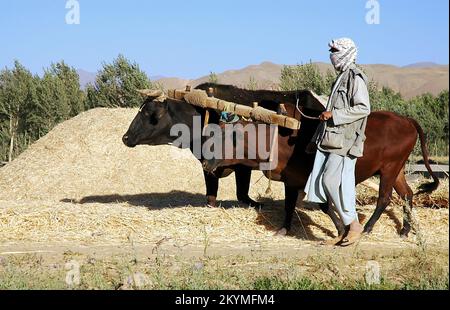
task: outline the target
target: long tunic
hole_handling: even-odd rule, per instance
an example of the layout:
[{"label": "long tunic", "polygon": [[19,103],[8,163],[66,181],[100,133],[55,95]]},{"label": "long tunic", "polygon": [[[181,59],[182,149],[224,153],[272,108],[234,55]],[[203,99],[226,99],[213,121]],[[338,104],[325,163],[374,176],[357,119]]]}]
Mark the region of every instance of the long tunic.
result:
[{"label": "long tunic", "polygon": [[[351,144],[345,146],[345,150],[341,149],[334,149],[328,150],[320,146],[324,132],[320,132],[321,136],[317,137],[318,148],[312,172],[308,180],[305,190],[306,195],[304,200],[317,203],[327,203],[330,199],[345,225],[348,225],[357,219],[356,207],[355,174],[355,168],[357,157],[349,154],[352,148]],[[353,105],[344,107],[335,108],[331,101],[327,110],[332,110],[334,126],[351,126],[357,122],[361,123],[361,119],[367,117],[370,112],[370,103],[369,96],[366,84],[363,78],[358,75],[355,76],[352,97]],[[335,100],[343,74],[341,74],[334,86],[330,100]],[[358,149],[362,156],[362,145]],[[353,127],[355,131],[359,125]],[[353,144],[357,143],[353,140]]]}]

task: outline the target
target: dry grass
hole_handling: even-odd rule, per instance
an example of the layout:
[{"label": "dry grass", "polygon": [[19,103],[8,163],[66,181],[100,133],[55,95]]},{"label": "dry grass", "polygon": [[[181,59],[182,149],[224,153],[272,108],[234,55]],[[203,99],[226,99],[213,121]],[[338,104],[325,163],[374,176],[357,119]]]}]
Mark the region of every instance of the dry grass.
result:
[{"label": "dry grass", "polygon": [[[121,143],[121,137],[136,113],[136,109],[95,109],[82,114],[58,126],[50,133],[32,146],[16,160],[0,170],[0,245],[5,246],[33,244],[119,245],[130,242],[153,246],[162,240],[167,244],[178,248],[186,246],[255,249],[270,249],[274,247],[293,250],[304,249],[334,235],[334,229],[327,216],[316,210],[299,208],[294,220],[294,229],[291,237],[274,239],[273,231],[281,226],[283,215],[283,187],[281,183],[273,184],[273,195],[267,201],[267,207],[261,212],[236,206],[234,175],[220,181],[219,196],[223,207],[214,209],[204,207],[204,183],[200,163],[187,151],[181,151],[168,146],[127,148]],[[440,208],[415,208],[423,232],[428,243],[448,247],[448,179],[439,191],[427,198]],[[363,240],[361,244],[388,244],[401,247],[414,244],[414,237],[404,242],[398,236],[402,218],[401,208],[394,206],[389,208],[375,228],[373,234]],[[373,198],[376,194],[360,187],[360,216],[366,221],[373,211]],[[252,176],[251,197],[264,197],[268,181],[255,171]],[[419,197],[416,206],[423,204]]]},{"label": "dry grass", "polygon": [[[443,179],[440,184],[437,190],[429,194],[420,194],[414,196],[414,206],[419,207],[435,209],[444,208],[449,208],[449,179]],[[362,186],[358,186],[358,203],[361,205],[375,205],[377,201],[377,196],[375,191],[371,189]],[[417,180],[413,182],[408,182],[414,193],[418,192],[418,186],[421,184],[431,182],[431,180],[422,177]],[[394,191],[393,198],[393,204],[398,205],[402,205],[402,202],[399,196]],[[379,183],[377,179],[373,177],[372,181],[377,184]]]},{"label": "dry grass", "polygon": [[[307,244],[333,236],[334,228],[327,216],[318,211],[300,209],[295,218],[292,236],[284,238],[272,237],[275,229],[281,227],[283,214],[281,206],[269,206],[264,211],[258,212],[253,209],[243,208],[218,208],[214,209],[188,206],[182,207],[155,208],[143,206],[134,206],[125,203],[109,204],[78,204],[47,202],[29,202],[23,203],[1,202],[0,215],[0,243],[4,246],[25,243],[56,244],[61,243],[83,245],[118,245],[132,241],[137,244],[154,244],[163,239],[169,244],[202,247],[207,237],[211,246],[220,245],[227,247],[269,247],[274,244],[281,247],[288,246],[292,249],[299,248]],[[402,213],[399,207],[389,207],[376,226],[373,233],[364,239],[363,243],[397,244],[403,246],[414,244],[414,238],[404,241],[397,235],[401,226]],[[448,209],[416,209],[421,228],[428,243],[435,245],[448,245]],[[367,220],[373,211],[373,207],[360,207],[359,212],[361,219]]]}]

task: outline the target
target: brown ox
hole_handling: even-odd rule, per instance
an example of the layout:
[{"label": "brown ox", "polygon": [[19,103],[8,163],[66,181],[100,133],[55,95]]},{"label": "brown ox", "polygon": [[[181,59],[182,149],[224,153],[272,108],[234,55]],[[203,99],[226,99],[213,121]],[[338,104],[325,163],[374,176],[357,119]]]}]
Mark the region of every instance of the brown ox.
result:
[{"label": "brown ox", "polygon": [[[431,192],[438,187],[439,181],[430,168],[424,134],[419,124],[414,120],[389,112],[374,112],[369,117],[366,132],[367,139],[365,143],[364,156],[358,159],[356,167],[356,184],[360,183],[375,175],[380,175],[379,195],[376,208],[373,214],[366,224],[364,232],[368,233],[372,231],[374,225],[390,202],[393,189],[405,200],[403,228],[400,235],[405,238],[411,230],[411,212],[413,193],[406,181],[404,171],[405,163],[413,150],[419,135],[425,166],[433,178],[433,182],[421,186],[422,192]],[[264,172],[266,176],[270,176],[272,180],[284,182],[285,186],[285,219],[283,228],[279,230],[279,234],[285,234],[289,231],[299,192],[304,189],[314,162],[314,155],[305,152],[307,146],[313,135],[319,121],[303,119],[292,105],[287,105],[288,115],[302,121],[299,131],[280,128],[278,136],[278,164],[274,170]],[[204,161],[205,171],[212,172],[219,167],[226,165],[243,164],[256,169],[263,160],[257,153],[256,159],[249,159],[248,152],[249,136],[244,134],[244,159],[213,159]],[[343,233],[342,223],[338,228],[339,233]],[[266,134],[266,143],[270,135]],[[243,121],[243,125],[250,124]]]}]

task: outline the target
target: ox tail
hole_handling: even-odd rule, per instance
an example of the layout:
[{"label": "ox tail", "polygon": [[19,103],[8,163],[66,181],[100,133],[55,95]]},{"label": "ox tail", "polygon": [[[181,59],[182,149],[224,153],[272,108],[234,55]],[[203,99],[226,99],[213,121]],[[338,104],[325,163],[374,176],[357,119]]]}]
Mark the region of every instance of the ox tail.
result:
[{"label": "ox tail", "polygon": [[411,123],[413,124],[416,129],[420,139],[422,155],[423,157],[425,166],[430,175],[433,179],[433,182],[429,183],[426,183],[419,186],[419,192],[416,194],[426,193],[430,193],[437,189],[440,183],[439,179],[432,170],[429,161],[429,154],[428,149],[426,143],[426,138],[422,128],[421,127],[419,123],[415,120],[411,118],[408,118]]}]

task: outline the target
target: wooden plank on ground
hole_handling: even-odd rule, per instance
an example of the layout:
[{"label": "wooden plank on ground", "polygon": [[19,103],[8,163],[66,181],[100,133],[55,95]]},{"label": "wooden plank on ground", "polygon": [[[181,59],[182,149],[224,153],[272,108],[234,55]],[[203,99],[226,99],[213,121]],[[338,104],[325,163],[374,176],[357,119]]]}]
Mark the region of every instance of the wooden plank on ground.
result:
[{"label": "wooden plank on ground", "polygon": [[[427,167],[426,169],[425,165],[407,165],[407,170],[411,172],[428,172]],[[435,172],[449,172],[449,165],[430,165],[432,171]]]}]

